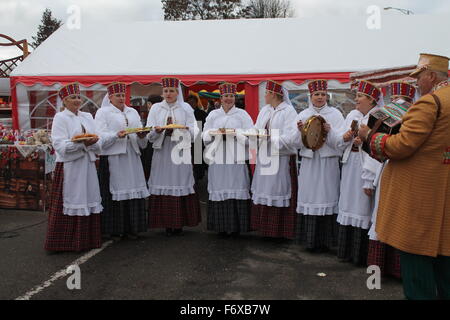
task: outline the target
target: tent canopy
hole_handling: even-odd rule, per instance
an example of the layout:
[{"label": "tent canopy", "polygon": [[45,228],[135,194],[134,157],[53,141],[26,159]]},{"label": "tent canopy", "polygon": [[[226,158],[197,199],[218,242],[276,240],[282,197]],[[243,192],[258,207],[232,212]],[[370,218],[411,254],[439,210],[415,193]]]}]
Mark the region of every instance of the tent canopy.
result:
[{"label": "tent canopy", "polygon": [[[337,80],[348,80],[349,72],[416,64],[420,52],[427,52],[450,56],[450,47],[447,40],[450,21],[448,16],[386,14],[381,16],[381,30],[370,30],[367,26],[368,14],[357,17],[329,17],[321,19],[250,19],[194,21],[162,21],[84,25],[78,30],[70,30],[63,25],[10,74],[26,86],[38,82],[46,84],[65,81],[67,76],[81,76],[85,84],[97,82],[109,82],[113,79],[129,82],[134,81],[145,83],[156,81],[163,75],[176,75],[189,84],[200,80],[212,82],[223,80],[223,76],[227,74],[226,80],[239,80],[255,82],[268,77],[283,79],[303,80],[299,75],[311,74],[325,77],[334,75]],[[198,45],[197,39],[201,38],[218,38],[217,43],[208,47]]]},{"label": "tent canopy", "polygon": [[[30,100],[26,89],[36,85],[57,89],[60,85],[75,81],[86,87],[105,85],[115,81],[146,84],[160,82],[161,76],[174,75],[191,88],[207,84],[214,86],[223,81],[238,83],[241,89],[245,89],[245,108],[255,121],[261,104],[259,85],[267,79],[283,82],[288,80],[300,85],[308,79],[332,79],[347,84],[350,80],[350,73],[354,72],[417,64],[420,52],[450,56],[450,47],[447,40],[450,21],[449,16],[408,15],[387,14],[381,16],[381,29],[371,31],[367,26],[369,15],[354,17],[328,17],[309,19],[256,19],[189,21],[172,21],[96,24],[83,23],[80,29],[70,30],[63,25],[45,41],[11,73],[11,84],[13,123],[14,128],[29,127]],[[197,45],[200,38],[216,38],[218,42],[208,47]]]}]

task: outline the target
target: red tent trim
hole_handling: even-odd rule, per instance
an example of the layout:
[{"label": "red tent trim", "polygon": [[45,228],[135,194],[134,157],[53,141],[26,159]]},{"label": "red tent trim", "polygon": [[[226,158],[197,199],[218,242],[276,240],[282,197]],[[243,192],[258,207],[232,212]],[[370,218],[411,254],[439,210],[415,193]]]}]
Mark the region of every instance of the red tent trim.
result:
[{"label": "red tent trim", "polygon": [[[184,85],[189,86],[193,85],[199,82],[203,82],[213,84],[225,81],[234,82],[243,82],[255,85],[267,80],[284,81],[288,80],[300,84],[311,79],[329,79],[337,80],[343,83],[350,81],[350,72],[342,72],[338,73],[318,73],[286,74],[271,74],[243,75],[239,74],[235,75],[175,75],[173,76],[181,80]],[[111,75],[83,76],[72,75],[68,76],[25,76],[11,77],[15,83],[20,83],[26,86],[32,86],[36,84],[40,84],[48,86],[58,83],[65,84],[76,81],[82,85],[88,87],[97,84],[102,84],[106,85],[114,81],[118,81],[130,84],[135,82],[143,84],[159,83],[162,77],[168,75]]]},{"label": "red tent trim", "polygon": [[[315,79],[323,79],[336,80],[342,83],[350,82],[350,72],[332,72],[330,73],[313,73],[271,74],[243,75],[242,74],[230,75],[173,75],[188,87],[201,84],[214,85],[223,82],[243,83],[246,91],[245,103],[246,109],[255,122],[259,111],[258,86],[260,83],[270,79],[276,81],[291,81],[299,85],[308,80]],[[23,76],[11,77],[12,108],[13,126],[14,129],[19,129],[18,109],[17,98],[16,85],[20,83],[26,86],[32,86],[38,84],[49,86],[59,83],[62,85],[77,81],[83,86],[88,87],[97,84],[101,84],[106,85],[116,81],[127,83],[127,84],[138,83],[145,85],[160,82],[162,77],[167,75],[108,75],[84,76],[72,75],[70,76]],[[129,93],[126,99],[129,100]]]}]

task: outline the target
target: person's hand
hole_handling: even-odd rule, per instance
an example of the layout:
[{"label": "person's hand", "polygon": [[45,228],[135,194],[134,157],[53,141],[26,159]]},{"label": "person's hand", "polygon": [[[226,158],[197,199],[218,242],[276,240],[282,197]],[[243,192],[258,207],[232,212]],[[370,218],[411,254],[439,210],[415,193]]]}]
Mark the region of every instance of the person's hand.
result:
[{"label": "person's hand", "polygon": [[301,120],[297,122],[297,127],[300,132],[303,128],[304,126],[304,125],[302,121]]},{"label": "person's hand", "polygon": [[137,135],[140,139],[142,139],[146,137],[147,133],[145,132],[138,132]]},{"label": "person's hand", "polygon": [[354,140],[353,144],[355,144],[353,145],[360,147],[358,146],[362,145],[363,141],[358,137],[357,136]]},{"label": "person's hand", "polygon": [[343,138],[344,142],[348,142],[353,139],[353,131],[350,130],[346,132],[343,136]]},{"label": "person's hand", "polygon": [[323,129],[324,129],[326,133],[329,133],[331,129],[331,125],[328,123],[324,123],[323,125]]},{"label": "person's hand", "polygon": [[99,137],[94,137],[88,140],[85,140],[84,143],[86,147],[90,146],[96,143],[99,139]]},{"label": "person's hand", "polygon": [[155,128],[155,132],[159,134],[161,134],[164,130],[163,128],[162,130],[160,126],[156,126]]},{"label": "person's hand", "polygon": [[367,189],[365,188],[363,189],[365,194],[369,197],[371,197],[373,194],[373,189]]},{"label": "person's hand", "polygon": [[362,141],[366,141],[367,137],[369,133],[370,129],[367,125],[361,125],[358,131],[358,136]]},{"label": "person's hand", "polygon": [[124,130],[122,130],[118,132],[117,135],[119,138],[124,138],[126,135],[126,131]]}]

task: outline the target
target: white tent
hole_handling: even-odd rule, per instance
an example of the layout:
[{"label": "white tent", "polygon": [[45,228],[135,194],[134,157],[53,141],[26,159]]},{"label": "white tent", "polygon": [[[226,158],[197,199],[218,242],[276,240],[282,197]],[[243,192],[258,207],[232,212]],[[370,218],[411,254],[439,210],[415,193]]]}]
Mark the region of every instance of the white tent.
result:
[{"label": "white tent", "polygon": [[291,81],[300,84],[309,79],[320,78],[333,79],[346,84],[351,72],[416,64],[420,52],[450,56],[449,42],[450,16],[405,15],[381,15],[380,29],[371,30],[367,26],[368,15],[359,17],[308,19],[269,19],[167,22],[145,22],[90,25],[82,24],[80,30],[71,30],[63,26],[43,43],[11,73],[13,88],[13,112],[16,127],[28,127],[29,91],[45,87],[55,90],[62,84],[77,81],[87,88],[93,85],[104,85],[114,81],[149,83],[158,82],[163,75],[175,75],[187,86],[200,82],[215,83],[223,81],[245,82],[246,106],[253,117],[258,111],[258,85],[265,80]]}]

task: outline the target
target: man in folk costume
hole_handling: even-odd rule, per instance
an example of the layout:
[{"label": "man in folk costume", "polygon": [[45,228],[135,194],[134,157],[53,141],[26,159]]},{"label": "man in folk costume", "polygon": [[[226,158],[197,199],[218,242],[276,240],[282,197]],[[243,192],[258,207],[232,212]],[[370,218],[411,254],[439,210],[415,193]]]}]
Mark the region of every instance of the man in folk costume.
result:
[{"label": "man in folk costume", "polygon": [[390,159],[385,168],[381,180],[379,207],[377,212],[376,231],[380,241],[400,250],[401,273],[405,296],[409,299],[450,299],[450,118],[450,87],[448,83],[449,58],[427,54],[421,54],[418,67],[411,75],[417,78],[417,83],[422,97],[410,107],[402,119],[402,125],[398,134],[392,135],[370,131],[368,127],[360,128],[359,137],[370,142],[372,155],[379,160]]},{"label": "man in folk costume", "polygon": [[[253,122],[247,111],[235,107],[236,93],[236,85],[232,83],[224,83],[219,86],[221,98],[221,108],[212,111],[207,117],[203,134],[203,139],[206,145],[205,158],[209,163],[208,174],[208,188],[209,198],[208,202],[207,225],[208,230],[216,231],[223,236],[228,234],[235,236],[242,232],[250,231],[250,177],[248,167],[246,163],[246,138],[239,132],[253,127]],[[224,129],[233,132],[228,135],[225,130],[225,135],[212,135],[212,133]]]},{"label": "man in folk costume", "polygon": [[319,115],[325,119],[326,123],[324,127],[328,131],[332,129],[340,131],[344,124],[344,119],[339,109],[327,106],[327,80],[315,80],[308,83],[308,87],[310,92],[309,107],[296,116],[297,129],[292,138],[292,144],[295,148],[300,149],[301,163],[298,179],[299,191],[298,189],[297,212],[299,214],[298,225],[299,240],[306,243],[307,250],[315,252],[326,251],[335,244],[336,222],[336,215],[338,211],[340,176],[339,159],[342,153],[328,138],[323,146],[316,151],[306,148],[303,144],[300,132],[306,122],[310,117]]},{"label": "man in folk costume", "polygon": [[252,194],[251,227],[265,237],[295,239],[296,216],[295,207],[297,190],[295,154],[296,150],[289,145],[289,138],[296,129],[292,120],[297,114],[290,102],[287,90],[283,88],[281,84],[273,81],[268,81],[266,87],[265,101],[267,105],[262,108],[258,116],[255,127],[258,131],[265,130],[270,136],[266,139],[260,139],[260,143],[255,171],[251,187]]},{"label": "man in folk costume", "polygon": [[[379,165],[374,182],[375,192],[374,207],[371,219],[371,226],[368,234],[369,236],[369,243],[367,263],[369,265],[376,265],[380,267],[382,275],[390,275],[401,279],[400,259],[400,255],[398,250],[390,246],[379,241],[375,230],[377,213],[380,193],[380,179],[384,168],[388,161],[388,160]],[[416,97],[417,91],[413,85],[400,81],[395,81],[390,84],[391,100],[392,103],[401,103],[403,100],[409,104],[413,103]]]},{"label": "man in folk costume", "polygon": [[96,112],[95,120],[97,131],[102,138],[102,150],[100,159],[99,174],[103,205],[105,209],[102,215],[102,231],[105,237],[112,237],[115,241],[126,235],[132,239],[137,239],[138,233],[147,231],[147,216],[145,208],[145,200],[149,195],[140,158],[140,148],[145,148],[147,142],[145,133],[135,133],[127,134],[126,129],[143,127],[139,115],[136,110],[125,105],[126,83],[112,83],[107,88],[107,94],[104,99],[101,108]]},{"label": "man in folk costume", "polygon": [[[198,225],[201,221],[200,207],[198,197],[194,190],[194,180],[191,159],[191,142],[200,133],[191,106],[184,102],[181,89],[181,83],[177,78],[162,78],[163,94],[164,101],[154,104],[148,115],[147,126],[155,128],[149,133],[148,138],[152,144],[154,151],[152,161],[152,168],[148,183],[150,195],[149,212],[149,228],[165,228],[167,237],[173,234],[181,234],[184,226],[192,227]],[[186,127],[181,129],[161,128],[168,125],[178,125]]]},{"label": "man in folk costume", "polygon": [[99,140],[96,136],[75,142],[71,141],[75,136],[87,133],[95,134],[95,125],[91,114],[79,111],[81,105],[80,90],[78,83],[73,83],[65,86],[59,90],[59,97],[62,101],[65,109],[55,115],[52,126],[52,143],[56,153],[56,164],[52,188],[52,195],[48,218],[48,227],[45,245],[45,249],[49,251],[80,251],[101,247],[101,238],[100,215],[102,208],[97,171],[95,166],[96,154],[100,151]]},{"label": "man in folk costume", "polygon": [[[367,233],[370,226],[373,203],[373,184],[379,163],[362,150],[362,140],[357,136],[357,128],[362,124],[367,124],[370,113],[374,112],[384,105],[384,100],[380,89],[370,82],[360,81],[358,85],[356,96],[356,108],[347,115],[343,130],[338,133],[334,130],[330,131],[330,139],[336,138],[336,147],[343,151],[339,204],[339,213],[337,219],[339,225],[338,234],[338,246],[337,255],[340,260],[352,262],[356,265],[366,266],[367,260],[368,244],[369,240]],[[352,128],[353,121],[358,125]]]}]

